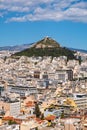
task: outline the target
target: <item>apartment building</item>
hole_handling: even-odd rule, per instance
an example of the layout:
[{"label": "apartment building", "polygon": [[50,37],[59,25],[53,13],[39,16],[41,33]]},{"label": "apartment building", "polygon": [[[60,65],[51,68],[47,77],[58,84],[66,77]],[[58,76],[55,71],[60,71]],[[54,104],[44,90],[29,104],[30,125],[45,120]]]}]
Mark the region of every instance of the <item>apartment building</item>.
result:
[{"label": "apartment building", "polygon": [[55,75],[55,79],[58,79],[59,82],[66,82],[68,79],[68,75],[66,71],[67,70],[56,70]]},{"label": "apartment building", "polygon": [[0,101],[0,109],[4,111],[6,117],[7,116],[16,116],[20,114],[20,101],[15,100],[13,101],[7,99],[9,98],[6,98],[2,101]]},{"label": "apartment building", "polygon": [[72,97],[75,103],[79,109],[87,109],[87,94],[77,93],[73,93],[73,97]]},{"label": "apartment building", "polygon": [[37,94],[37,88],[33,86],[28,86],[30,87],[26,86],[10,86],[9,91],[12,93],[16,93],[21,95],[19,96],[27,96],[33,94],[31,95],[36,94]]}]

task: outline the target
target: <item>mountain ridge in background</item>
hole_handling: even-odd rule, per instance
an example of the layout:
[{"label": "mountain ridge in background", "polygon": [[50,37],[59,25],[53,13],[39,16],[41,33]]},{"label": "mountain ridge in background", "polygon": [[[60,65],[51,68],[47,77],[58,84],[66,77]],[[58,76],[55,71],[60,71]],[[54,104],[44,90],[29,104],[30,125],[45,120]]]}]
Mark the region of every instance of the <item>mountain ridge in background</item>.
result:
[{"label": "mountain ridge in background", "polygon": [[6,46],[0,47],[0,51],[5,51],[3,50],[12,51],[21,51],[31,46],[33,43],[29,44],[25,44],[12,46]]},{"label": "mountain ridge in background", "polygon": [[[0,51],[5,51],[3,50],[8,51],[14,51],[18,52],[31,47],[32,46],[33,46],[37,43],[29,43],[27,44],[18,45],[12,46],[6,46],[0,47]],[[65,47],[73,51],[78,51],[83,53],[87,53],[87,50],[74,48],[70,47]],[[47,38],[46,36],[45,38]],[[50,39],[52,39],[51,37]],[[42,38],[42,40],[43,40],[43,39]],[[40,41],[41,41],[41,40],[40,39]],[[58,42],[58,44],[59,44],[59,43]]]},{"label": "mountain ridge in background", "polygon": [[87,50],[81,49],[71,48],[69,47],[70,50],[77,51],[84,53],[87,53]]}]

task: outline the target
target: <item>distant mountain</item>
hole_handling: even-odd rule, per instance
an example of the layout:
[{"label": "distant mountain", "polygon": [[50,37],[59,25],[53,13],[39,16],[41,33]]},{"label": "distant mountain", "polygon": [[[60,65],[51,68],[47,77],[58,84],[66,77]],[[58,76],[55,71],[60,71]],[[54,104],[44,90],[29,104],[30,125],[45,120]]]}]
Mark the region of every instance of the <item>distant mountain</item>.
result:
[{"label": "distant mountain", "polygon": [[39,41],[34,44],[30,45],[32,46],[22,51],[15,53],[14,56],[30,56],[28,57],[35,56],[49,56],[56,57],[63,56],[67,56],[68,59],[75,59],[74,53],[75,52],[70,50],[70,49],[63,47],[60,46],[60,44],[51,38],[47,37],[45,37],[45,38]]},{"label": "distant mountain", "polygon": [[70,50],[77,51],[84,53],[87,53],[87,50],[80,49],[70,48],[69,47]]},{"label": "distant mountain", "polygon": [[33,43],[29,44],[25,44],[21,45],[11,46],[0,47],[0,51],[6,50],[11,51],[17,51],[18,52],[30,47]]}]

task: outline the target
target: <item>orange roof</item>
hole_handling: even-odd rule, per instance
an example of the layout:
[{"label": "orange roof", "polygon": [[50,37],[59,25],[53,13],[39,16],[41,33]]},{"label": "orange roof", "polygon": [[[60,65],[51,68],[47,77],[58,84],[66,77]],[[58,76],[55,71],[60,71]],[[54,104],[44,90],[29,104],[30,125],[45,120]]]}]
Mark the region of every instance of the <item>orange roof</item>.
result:
[{"label": "orange roof", "polygon": [[26,107],[34,107],[34,104],[26,104]]},{"label": "orange roof", "polygon": [[22,110],[21,108],[20,112],[24,112],[23,108]]},{"label": "orange roof", "polygon": [[27,117],[28,119],[37,117],[34,115],[31,116]]},{"label": "orange roof", "polygon": [[34,102],[32,101],[28,101],[25,106],[27,107],[31,107],[35,106]]},{"label": "orange roof", "polygon": [[18,124],[21,124],[23,122],[19,119],[15,119],[14,121]]},{"label": "orange roof", "polygon": [[28,101],[26,104],[28,103],[29,104],[35,103],[32,101]]},{"label": "orange roof", "polygon": [[14,118],[10,116],[6,116],[8,117],[3,117],[3,120],[12,120],[16,122],[17,124],[21,124],[22,121],[20,119]]},{"label": "orange roof", "polygon": [[13,120],[17,121],[21,121],[21,119],[16,118]]},{"label": "orange roof", "polygon": [[81,116],[69,116],[72,118],[79,118],[79,119],[83,117]]},{"label": "orange roof", "polygon": [[17,124],[21,124],[23,122],[21,121],[16,121]]},{"label": "orange roof", "polygon": [[53,115],[50,115],[45,118],[47,120],[53,120],[57,117]]},{"label": "orange roof", "polygon": [[15,119],[11,116],[6,116],[8,117],[3,117],[4,120],[11,120]]}]

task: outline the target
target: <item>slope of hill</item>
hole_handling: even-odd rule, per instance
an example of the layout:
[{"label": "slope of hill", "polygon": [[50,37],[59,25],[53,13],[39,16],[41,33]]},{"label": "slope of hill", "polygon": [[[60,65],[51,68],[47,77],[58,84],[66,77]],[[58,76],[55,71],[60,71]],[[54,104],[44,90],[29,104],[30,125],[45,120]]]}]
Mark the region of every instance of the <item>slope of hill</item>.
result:
[{"label": "slope of hill", "polygon": [[68,49],[69,48],[61,47],[59,43],[54,40],[50,38],[47,37],[39,41],[32,45],[33,46],[20,52],[14,54],[16,55],[13,56],[30,56],[28,57],[35,56],[49,56],[56,57],[63,56],[67,56],[68,59],[75,59],[74,53],[75,52]]},{"label": "slope of hill", "polygon": [[39,48],[47,48],[60,47],[60,44],[56,42],[56,41],[51,38],[47,37],[45,37],[45,38],[35,43],[36,44],[32,47]]}]

